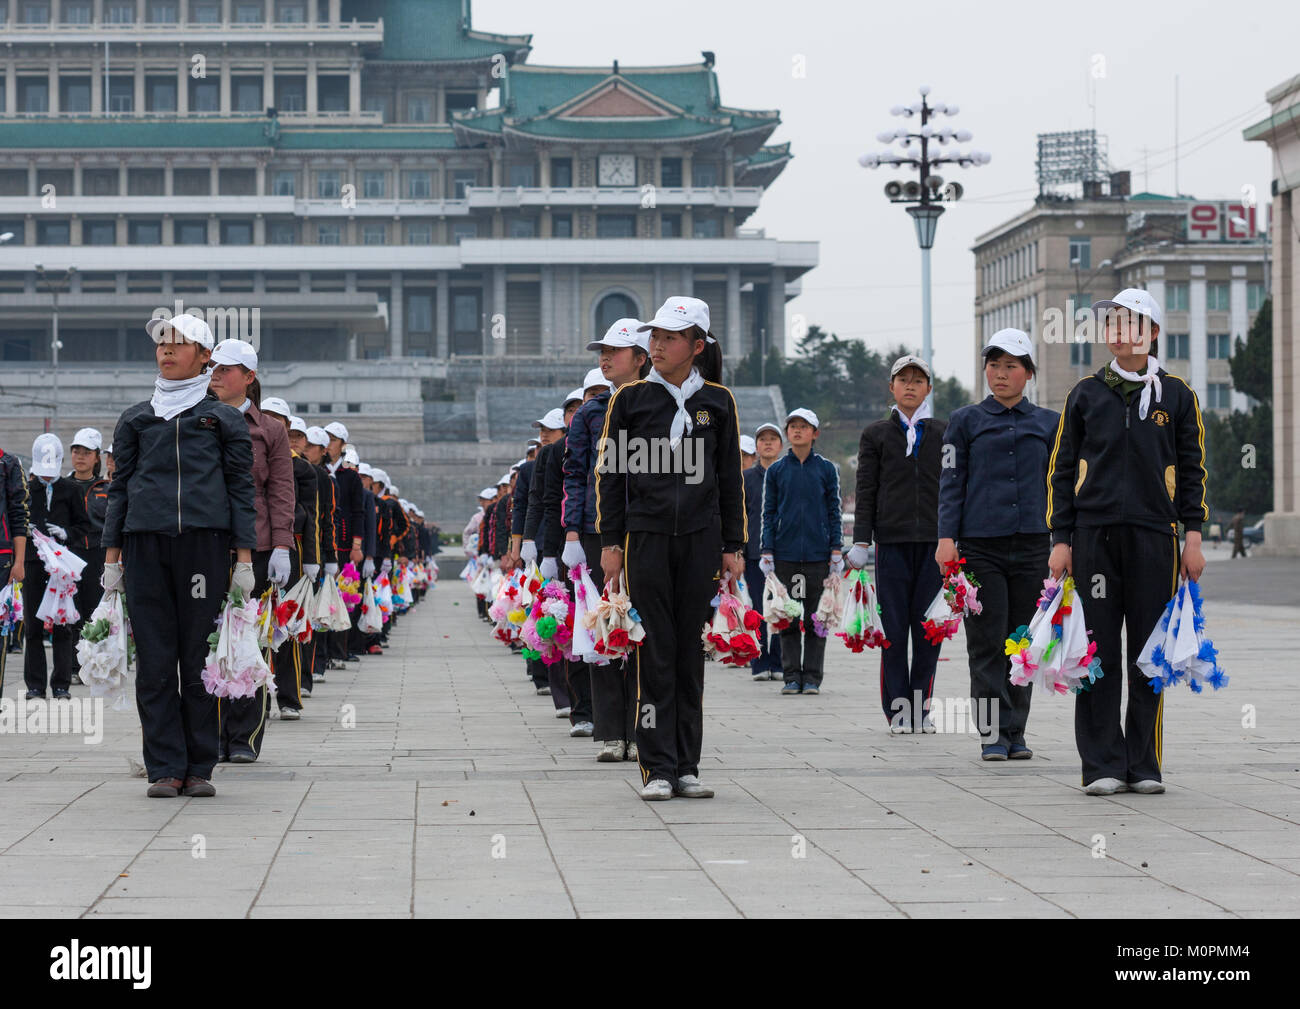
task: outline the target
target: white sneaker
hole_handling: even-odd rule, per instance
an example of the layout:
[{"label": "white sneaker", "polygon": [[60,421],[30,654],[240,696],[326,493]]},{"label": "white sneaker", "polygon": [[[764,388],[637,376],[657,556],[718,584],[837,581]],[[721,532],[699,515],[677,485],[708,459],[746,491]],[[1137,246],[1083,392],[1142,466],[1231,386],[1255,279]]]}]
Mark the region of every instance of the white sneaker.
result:
[{"label": "white sneaker", "polygon": [[287,707],[283,707],[279,709],[279,717],[284,720],[299,720],[301,716],[301,710]]},{"label": "white sneaker", "polygon": [[556,717],[562,719],[566,719],[570,717],[571,713],[571,707],[564,707],[556,710]]},{"label": "white sneaker", "polygon": [[1084,790],[1087,795],[1098,796],[1106,796],[1127,791],[1128,787],[1125,783],[1115,778],[1106,777],[1094,781],[1086,786]]},{"label": "white sneaker", "polygon": [[911,734],[913,729],[909,726],[901,724],[891,724],[890,728],[890,732],[892,735],[905,734]]},{"label": "white sneaker", "polygon": [[629,742],[626,747],[625,758],[627,761],[639,762],[639,752],[637,744],[634,742]]},{"label": "white sneaker", "polygon": [[670,800],[673,796],[673,791],[669,782],[663,779],[653,779],[641,789],[640,796],[644,801],[661,801]]},{"label": "white sneaker", "polygon": [[696,775],[683,775],[679,777],[677,789],[674,794],[678,796],[690,798],[714,798],[714,791],[702,785]]},{"label": "white sneaker", "polygon": [[928,715],[923,720],[922,732],[926,734],[935,734],[937,730],[934,720]]},{"label": "white sneaker", "polygon": [[611,740],[604,742],[601,749],[596,758],[598,762],[621,762],[624,758],[626,750],[623,740]]},{"label": "white sneaker", "polygon": [[1140,794],[1163,794],[1166,788],[1162,782],[1152,779],[1148,779],[1143,781],[1135,782],[1128,786],[1128,790]]},{"label": "white sneaker", "polygon": [[594,730],[594,724],[589,721],[575,723],[571,728],[570,733],[570,737],[592,737]]}]

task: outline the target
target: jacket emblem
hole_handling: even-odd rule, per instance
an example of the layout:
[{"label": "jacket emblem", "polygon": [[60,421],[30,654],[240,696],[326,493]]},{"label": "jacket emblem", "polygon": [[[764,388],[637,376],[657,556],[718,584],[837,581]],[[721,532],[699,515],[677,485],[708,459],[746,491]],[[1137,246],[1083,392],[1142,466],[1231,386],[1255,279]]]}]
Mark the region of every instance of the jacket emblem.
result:
[{"label": "jacket emblem", "polygon": [[1157,426],[1163,427],[1171,421],[1169,415],[1165,410],[1158,409],[1151,412],[1151,418]]},{"label": "jacket emblem", "polygon": [[197,418],[197,424],[200,429],[209,430],[218,427],[218,418],[210,415],[206,415]]},{"label": "jacket emblem", "polygon": [[696,423],[702,426],[706,426],[709,425],[711,417],[709,411],[706,409],[696,410],[695,418]]}]

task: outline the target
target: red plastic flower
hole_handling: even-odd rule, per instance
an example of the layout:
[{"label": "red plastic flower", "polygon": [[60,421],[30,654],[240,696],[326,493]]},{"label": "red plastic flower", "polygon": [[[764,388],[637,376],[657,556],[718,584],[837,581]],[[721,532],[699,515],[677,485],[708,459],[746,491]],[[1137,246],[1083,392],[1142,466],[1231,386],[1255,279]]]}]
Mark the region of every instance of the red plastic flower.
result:
[{"label": "red plastic flower", "polygon": [[750,631],[756,631],[760,628],[762,621],[760,614],[756,611],[751,609],[745,612],[743,623],[745,628]]},{"label": "red plastic flower", "polygon": [[629,643],[629,638],[626,631],[620,628],[616,628],[610,632],[608,639],[608,644],[614,648],[626,648]]}]

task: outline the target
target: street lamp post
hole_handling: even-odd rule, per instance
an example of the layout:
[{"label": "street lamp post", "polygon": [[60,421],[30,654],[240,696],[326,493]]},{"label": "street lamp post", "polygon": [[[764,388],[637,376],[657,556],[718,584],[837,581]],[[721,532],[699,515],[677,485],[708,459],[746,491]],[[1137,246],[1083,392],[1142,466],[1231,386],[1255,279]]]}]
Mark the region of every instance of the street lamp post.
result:
[{"label": "street lamp post", "polygon": [[[920,116],[920,125],[915,133],[901,127],[878,134],[877,139],[882,143],[900,142],[905,153],[890,151],[862,155],[858,160],[863,167],[874,168],[887,164],[895,166],[910,165],[918,170],[920,181],[888,182],[884,191],[891,202],[908,204],[907,213],[913,217],[922,263],[922,352],[926,363],[932,367],[931,285],[930,257],[939,218],[945,210],[944,203],[960,200],[964,188],[957,182],[947,183],[931,170],[937,165],[950,164],[965,167],[987,164],[992,158],[987,152],[951,150],[932,156],[930,144],[942,145],[954,141],[965,143],[972,139],[969,131],[933,126],[930,121],[938,115],[955,116],[959,110],[957,106],[928,102],[929,86],[919,88],[922,101],[906,106],[893,106],[890,114],[906,118]],[[914,145],[919,147],[919,156],[913,152]]]},{"label": "street lamp post", "polygon": [[62,346],[59,336],[59,318],[58,297],[63,286],[69,282],[76,271],[76,266],[69,266],[64,272],[63,276],[55,280],[48,277],[42,264],[37,263],[34,268],[41,281],[46,285],[52,296],[52,332],[51,347],[52,353],[53,387],[52,426],[57,435],[59,402],[59,351]]},{"label": "street lamp post", "polygon": [[[1080,268],[1081,260],[1077,257],[1070,260],[1070,264],[1073,268],[1076,282],[1076,297],[1074,303],[1076,314],[1079,308],[1082,297],[1083,285],[1091,283],[1101,272],[1112,264],[1112,260],[1108,258],[1103,260],[1098,266],[1088,277],[1086,281],[1081,279]],[[1078,362],[1082,364],[1091,365],[1091,356],[1089,350],[1087,362]],[[1074,317],[1071,316],[1071,327],[1073,330]]]}]

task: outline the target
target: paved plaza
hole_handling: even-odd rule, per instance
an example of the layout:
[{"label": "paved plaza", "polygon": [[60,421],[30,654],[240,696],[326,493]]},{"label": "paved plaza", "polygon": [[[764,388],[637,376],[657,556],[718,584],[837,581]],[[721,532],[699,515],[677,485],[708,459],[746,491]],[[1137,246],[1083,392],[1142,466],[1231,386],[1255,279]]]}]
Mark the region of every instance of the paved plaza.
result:
[{"label": "paved plaza", "polygon": [[[1171,693],[1165,711],[1165,795],[1089,798],[1081,794],[1070,699],[1036,696],[1028,729],[1033,761],[984,765],[974,736],[952,733],[891,737],[878,706],[878,659],[830,646],[823,694],[782,698],[778,683],[752,683],[748,673],[711,664],[706,674],[703,780],[717,789],[716,799],[643,803],[635,764],[596,764],[593,741],[573,738],[524,676],[523,662],[491,639],[462,582],[447,580],[393,631],[390,652],[327,675],[299,722],[272,722],[259,764],[218,767],[216,799],[149,800],[127,762],[140,756],[136,713],[106,711],[103,742],[88,746],[76,735],[0,734],[0,915],[70,917],[790,916],[923,917],[1295,917],[1300,911],[1300,697],[1294,566],[1282,560],[1227,561],[1217,548],[1204,579],[1209,625],[1233,682],[1216,696]],[[958,696],[968,684],[961,636],[943,649],[935,695]],[[21,698],[20,657],[11,655],[4,697]]]}]

